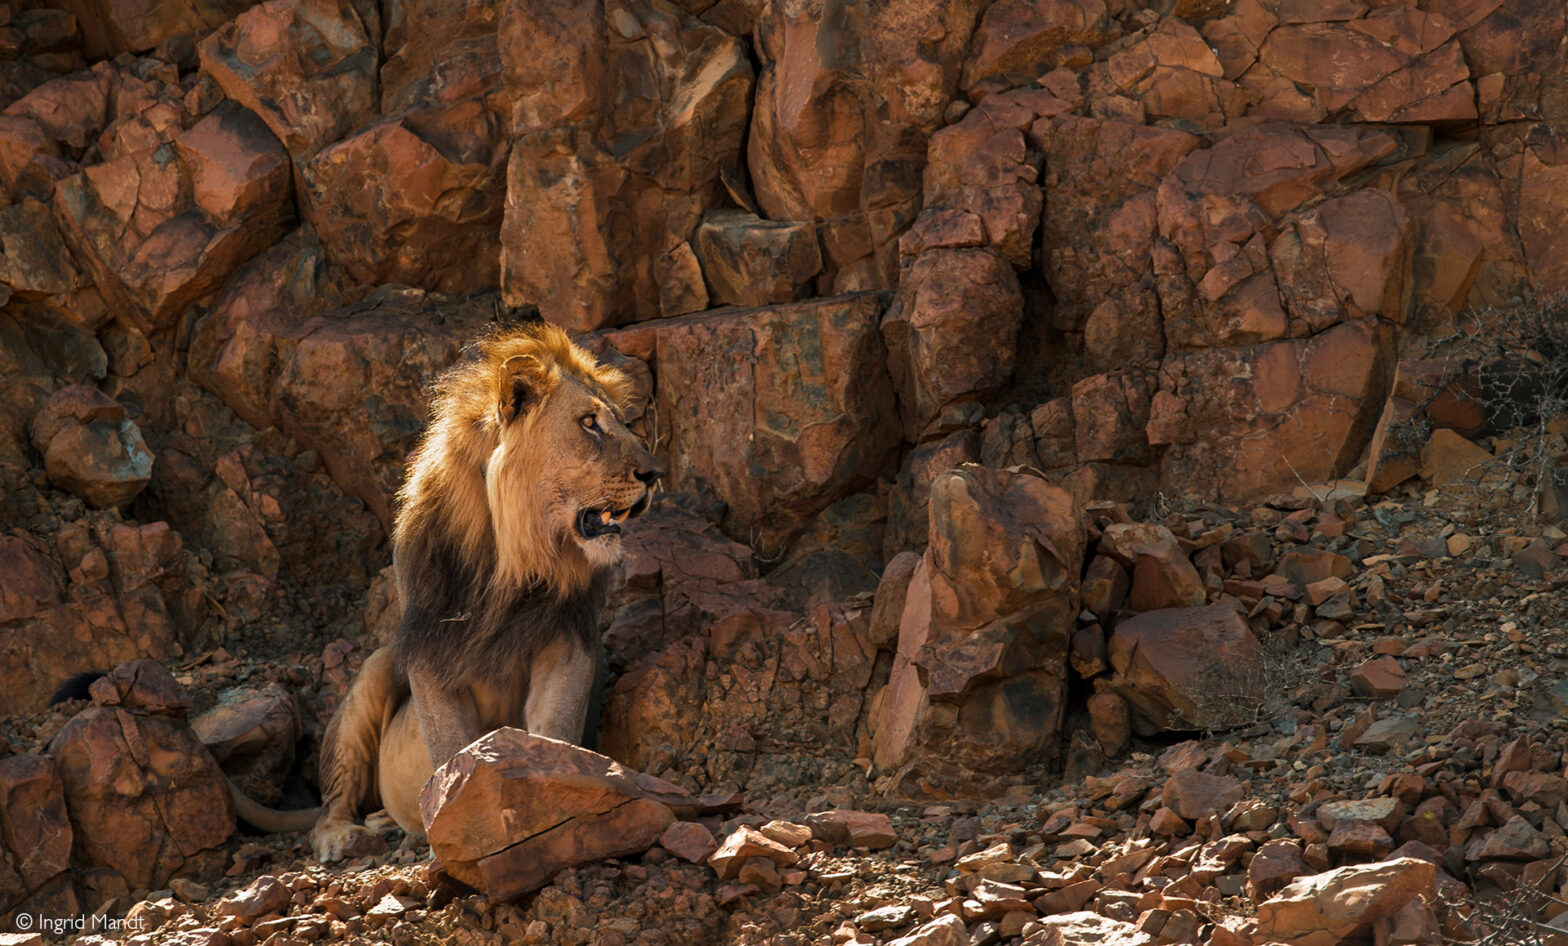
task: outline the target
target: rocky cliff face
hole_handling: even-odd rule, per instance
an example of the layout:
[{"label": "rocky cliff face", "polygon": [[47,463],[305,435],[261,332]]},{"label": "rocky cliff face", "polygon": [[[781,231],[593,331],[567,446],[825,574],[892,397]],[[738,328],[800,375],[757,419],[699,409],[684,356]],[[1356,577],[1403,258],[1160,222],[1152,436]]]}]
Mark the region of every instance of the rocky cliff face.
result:
[{"label": "rocky cliff face", "polygon": [[[1141,551],[1116,564],[1084,550],[1083,509],[1150,496],[1245,500],[1379,465],[1380,419],[1401,419],[1451,379],[1414,354],[1470,307],[1568,289],[1568,15],[1556,0],[1162,0],[466,0],[14,0],[0,9],[0,715],[38,710],[64,676],[144,657],[174,665],[218,652],[297,656],[308,734],[346,682],[352,641],[371,646],[397,606],[382,572],[401,466],[424,420],[423,387],[487,321],[537,310],[639,380],[636,424],[671,470],[666,506],[641,526],[607,635],[618,680],[606,706],[606,743],[629,764],[713,783],[746,778],[767,754],[806,749],[960,786],[1019,759],[1057,760],[1078,597],[1145,572]],[[1145,611],[1205,601],[1184,546],[1166,575]],[[921,762],[953,745],[953,772]]]}]

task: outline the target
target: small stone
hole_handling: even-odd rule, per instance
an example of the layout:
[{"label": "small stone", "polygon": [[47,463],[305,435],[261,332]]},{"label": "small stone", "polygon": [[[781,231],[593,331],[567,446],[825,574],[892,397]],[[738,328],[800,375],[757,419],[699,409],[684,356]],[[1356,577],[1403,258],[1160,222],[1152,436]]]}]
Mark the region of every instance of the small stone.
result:
[{"label": "small stone", "polygon": [[717,851],[719,846],[711,831],[705,826],[696,822],[678,821],[671,824],[660,837],[658,844],[674,855],[692,863],[703,863]]},{"label": "small stone", "polygon": [[1405,673],[1402,667],[1394,657],[1385,655],[1369,659],[1359,666],[1350,676],[1350,687],[1358,697],[1376,699],[1387,699],[1395,697],[1404,689],[1406,681]]},{"label": "small stone", "polygon": [[899,840],[890,820],[885,814],[865,812],[846,809],[834,809],[829,811],[810,814],[805,819],[812,832],[813,837],[831,844],[842,844],[857,848],[874,850],[892,846]]}]

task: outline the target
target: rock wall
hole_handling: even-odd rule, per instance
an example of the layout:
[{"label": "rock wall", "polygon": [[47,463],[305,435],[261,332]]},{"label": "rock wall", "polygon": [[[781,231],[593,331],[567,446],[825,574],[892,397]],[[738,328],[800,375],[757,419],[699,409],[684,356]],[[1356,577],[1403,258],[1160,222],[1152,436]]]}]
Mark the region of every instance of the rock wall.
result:
[{"label": "rock wall", "polygon": [[[635,423],[671,470],[664,519],[647,521],[607,633],[616,674],[605,736],[624,760],[668,774],[700,743],[711,782],[748,771],[758,751],[813,750],[907,768],[910,747],[958,740],[958,762],[982,772],[1006,758],[1056,759],[1073,611],[1084,562],[1073,509],[1155,494],[1241,500],[1359,470],[1382,418],[1404,418],[1421,396],[1419,349],[1472,306],[1568,289],[1568,21],[1553,0],[1337,0],[889,0],[473,0],[15,0],[0,5],[0,563],[0,714],[38,710],[60,678],[141,657],[173,662],[215,648],[313,654],[334,637],[362,638],[365,591],[390,558],[386,539],[403,462],[424,420],[423,387],[486,322],[540,312],[639,381]],[[1017,528],[1051,548],[1009,592],[946,615],[948,589],[1018,551]],[[1020,502],[1041,521],[1005,521]]]}]

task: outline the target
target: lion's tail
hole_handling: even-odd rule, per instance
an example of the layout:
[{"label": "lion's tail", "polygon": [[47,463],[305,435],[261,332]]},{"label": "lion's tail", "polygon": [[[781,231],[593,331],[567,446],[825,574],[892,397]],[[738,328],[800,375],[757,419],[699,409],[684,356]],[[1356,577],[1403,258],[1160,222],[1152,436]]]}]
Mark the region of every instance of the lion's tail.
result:
[{"label": "lion's tail", "polygon": [[231,793],[236,814],[247,823],[264,832],[273,833],[297,832],[310,829],[315,823],[321,810],[319,807],[299,810],[278,810],[263,805],[248,796],[230,779],[228,783]]}]

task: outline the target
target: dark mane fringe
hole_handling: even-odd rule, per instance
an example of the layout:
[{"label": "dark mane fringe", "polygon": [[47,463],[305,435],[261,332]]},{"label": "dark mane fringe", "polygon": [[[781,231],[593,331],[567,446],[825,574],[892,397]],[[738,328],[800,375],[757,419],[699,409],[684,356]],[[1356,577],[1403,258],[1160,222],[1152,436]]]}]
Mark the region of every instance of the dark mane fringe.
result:
[{"label": "dark mane fringe", "polygon": [[395,556],[405,609],[392,645],[403,673],[416,668],[442,685],[455,686],[479,679],[504,688],[520,687],[531,659],[542,648],[563,639],[573,640],[590,652],[597,646],[598,616],[607,596],[611,569],[600,569],[587,589],[561,598],[538,585],[501,597],[491,594],[489,578],[465,566],[452,539],[427,532],[407,537]]}]

